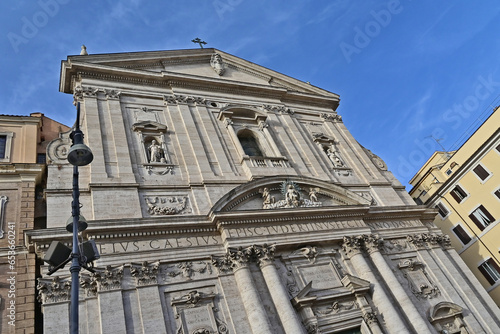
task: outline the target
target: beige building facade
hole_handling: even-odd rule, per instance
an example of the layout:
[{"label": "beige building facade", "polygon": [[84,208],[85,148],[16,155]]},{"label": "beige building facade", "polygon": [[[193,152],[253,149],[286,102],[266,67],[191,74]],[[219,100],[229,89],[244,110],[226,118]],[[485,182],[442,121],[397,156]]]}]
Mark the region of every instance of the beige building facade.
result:
[{"label": "beige building facade", "polygon": [[500,305],[500,245],[499,241],[500,235],[500,162],[500,112],[497,107],[492,114],[466,142],[456,152],[436,152],[410,181],[413,187],[409,194],[420,203],[431,207],[435,207],[440,211],[434,222],[446,234],[450,235],[451,243],[471,270],[498,305]]},{"label": "beige building facade", "polygon": [[[500,314],[497,307],[451,246],[449,240],[432,222],[437,210],[417,206],[380,158],[359,144],[350,134],[337,111],[340,96],[215,49],[200,49],[113,54],[71,56],[62,63],[60,91],[73,95],[82,107],[81,122],[86,144],[93,150],[94,162],[80,169],[81,211],[90,224],[81,237],[95,240],[102,256],[95,263],[96,274],[82,273],[79,308],[81,333],[177,333],[194,334],[217,333],[496,333],[500,331]],[[71,144],[68,131],[48,145],[47,229],[28,232],[27,246],[41,259],[52,240],[72,241],[64,226],[70,214],[72,169],[65,158]],[[68,333],[70,277],[68,267],[49,277],[45,264],[38,282],[45,333]]]},{"label": "beige building facade", "polygon": [[24,232],[32,229],[45,227],[45,205],[43,197],[43,189],[45,185],[45,147],[52,140],[58,137],[60,131],[68,131],[67,127],[39,113],[34,113],[29,116],[22,116],[0,115],[0,317],[0,333],[35,333],[35,303],[36,293],[35,289],[37,269],[36,263],[36,256],[25,247]]}]

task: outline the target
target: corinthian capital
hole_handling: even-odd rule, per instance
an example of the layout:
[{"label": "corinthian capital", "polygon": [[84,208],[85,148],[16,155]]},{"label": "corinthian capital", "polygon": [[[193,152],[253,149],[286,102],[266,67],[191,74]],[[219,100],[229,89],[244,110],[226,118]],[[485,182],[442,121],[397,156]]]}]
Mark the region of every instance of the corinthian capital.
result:
[{"label": "corinthian capital", "polygon": [[61,279],[57,276],[53,278],[39,278],[38,281],[37,290],[39,291],[38,300],[43,304],[56,303],[58,302],[69,301],[70,297],[71,285],[71,279]]},{"label": "corinthian capital", "polygon": [[274,244],[270,245],[265,244],[262,246],[254,246],[254,248],[258,263],[260,267],[275,263],[274,262],[274,253],[276,248]]},{"label": "corinthian capital", "polygon": [[137,285],[143,286],[141,285],[157,284],[157,278],[159,267],[159,261],[150,264],[146,261],[139,266],[131,266],[131,275],[136,278]]},{"label": "corinthian capital", "polygon": [[349,237],[345,236],[343,240],[342,247],[343,251],[347,254],[345,255],[352,256],[358,254],[362,251],[363,243],[363,236],[357,236]]},{"label": "corinthian capital", "polygon": [[123,278],[124,273],[123,272],[124,269],[123,266],[116,267],[108,266],[103,270],[96,270],[95,277],[98,283],[99,291],[117,290],[121,288],[121,282]]},{"label": "corinthian capital", "polygon": [[383,239],[381,238],[377,235],[365,235],[363,237],[366,249],[371,253],[371,252],[378,251],[382,248],[383,244]]},{"label": "corinthian capital", "polygon": [[240,245],[237,249],[228,251],[228,258],[231,263],[231,267],[233,268],[233,271],[245,267],[247,267],[249,262],[251,261],[252,257],[254,254],[254,247],[252,246],[244,248],[243,249]]}]

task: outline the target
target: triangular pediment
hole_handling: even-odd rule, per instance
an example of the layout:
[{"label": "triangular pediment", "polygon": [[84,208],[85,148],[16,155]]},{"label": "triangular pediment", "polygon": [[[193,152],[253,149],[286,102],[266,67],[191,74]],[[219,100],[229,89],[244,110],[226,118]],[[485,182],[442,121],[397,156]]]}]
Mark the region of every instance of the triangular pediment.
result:
[{"label": "triangular pediment", "polygon": [[163,132],[163,133],[167,131],[167,126],[164,125],[157,122],[151,121],[142,121],[134,124],[133,123],[132,129],[135,131],[142,131],[159,132]]},{"label": "triangular pediment", "polygon": [[170,80],[207,81],[213,83],[229,83],[262,87],[270,87],[300,94],[320,95],[338,103],[338,95],[319,88],[312,85],[277,72],[216,49],[190,49],[186,50],[159,51],[88,55],[80,56],[69,56],[67,60],[63,62],[60,91],[71,93],[71,77],[76,74],[88,73],[112,75],[116,78],[123,76],[127,76],[135,78],[140,77],[163,81]]},{"label": "triangular pediment", "polygon": [[371,201],[349,190],[333,184],[312,178],[283,176],[274,176],[256,180],[240,186],[234,189],[219,200],[211,210],[215,212],[222,211],[220,212],[251,210],[276,210],[306,208],[315,208],[337,206],[365,205],[369,206]]}]

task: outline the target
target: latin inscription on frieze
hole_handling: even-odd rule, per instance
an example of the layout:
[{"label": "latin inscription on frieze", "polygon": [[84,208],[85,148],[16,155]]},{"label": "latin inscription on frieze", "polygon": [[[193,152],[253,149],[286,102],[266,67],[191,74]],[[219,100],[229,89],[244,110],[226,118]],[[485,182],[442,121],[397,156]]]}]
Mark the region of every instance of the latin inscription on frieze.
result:
[{"label": "latin inscription on frieze", "polygon": [[334,269],[333,269],[331,264],[327,263],[328,264],[321,264],[313,266],[308,266],[300,267],[299,270],[304,281],[304,285],[312,281],[312,288],[317,289],[325,289],[334,288],[342,286],[340,279]]},{"label": "latin inscription on frieze", "polygon": [[107,243],[103,241],[99,241],[96,243],[99,248],[99,253],[102,255],[116,253],[120,253],[144,251],[178,248],[187,248],[200,246],[217,245],[222,243],[219,236],[195,236],[193,237],[183,237],[159,239],[141,240],[136,240]]},{"label": "latin inscription on frieze", "polygon": [[369,222],[368,225],[372,230],[390,229],[415,227],[424,226],[419,221],[415,220],[410,220],[406,221],[387,221]]},{"label": "latin inscription on frieze", "polygon": [[273,226],[262,226],[239,228],[232,229],[230,228],[225,228],[230,238],[246,237],[259,236],[294,233],[299,233],[319,231],[337,230],[367,227],[362,220],[351,220],[349,221],[339,221],[319,222],[288,224]]}]

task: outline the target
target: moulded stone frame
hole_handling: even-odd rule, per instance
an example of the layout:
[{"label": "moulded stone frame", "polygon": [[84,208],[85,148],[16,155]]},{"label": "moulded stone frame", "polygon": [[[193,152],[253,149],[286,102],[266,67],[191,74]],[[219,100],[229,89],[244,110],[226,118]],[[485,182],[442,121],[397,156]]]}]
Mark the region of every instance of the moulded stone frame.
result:
[{"label": "moulded stone frame", "polygon": [[0,136],[6,136],[5,151],[4,156],[5,157],[0,159],[0,163],[6,163],[10,162],[11,157],[11,153],[12,141],[14,134],[13,132],[0,132]]},{"label": "moulded stone frame", "polygon": [[[249,159],[250,157],[246,155],[240,142],[238,137],[238,133],[247,130],[251,131],[258,143],[263,154],[263,158],[275,158],[284,159],[272,137],[267,125],[267,116],[258,111],[254,107],[246,106],[229,106],[219,113],[219,120],[223,121],[227,128],[231,139],[238,152],[241,160]],[[234,110],[246,110],[249,114],[253,112],[253,117],[242,117],[234,114]]]}]

